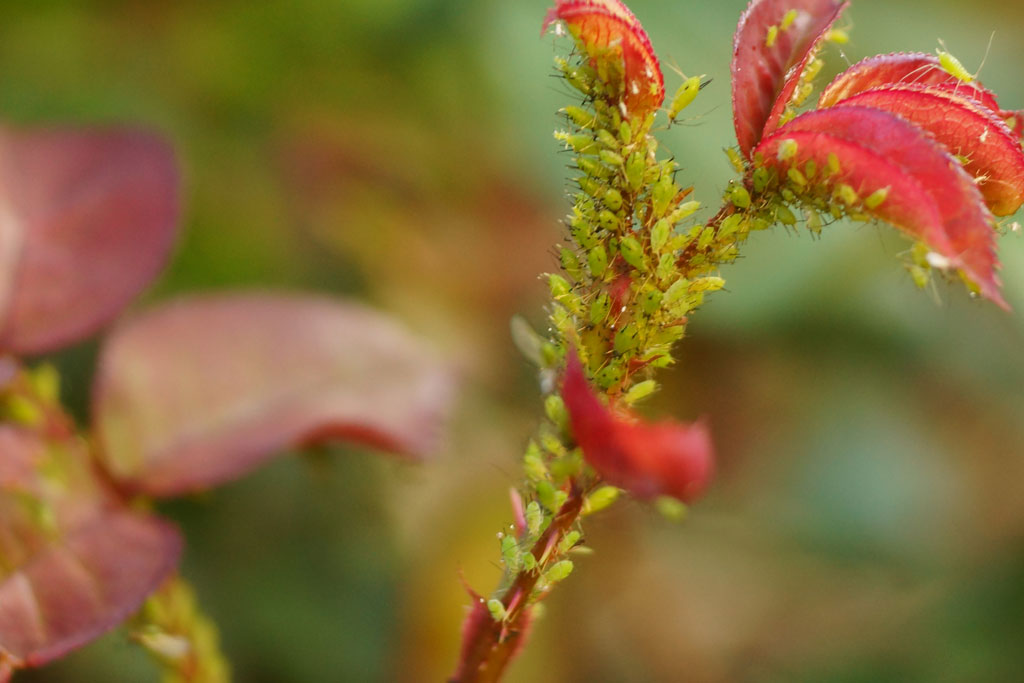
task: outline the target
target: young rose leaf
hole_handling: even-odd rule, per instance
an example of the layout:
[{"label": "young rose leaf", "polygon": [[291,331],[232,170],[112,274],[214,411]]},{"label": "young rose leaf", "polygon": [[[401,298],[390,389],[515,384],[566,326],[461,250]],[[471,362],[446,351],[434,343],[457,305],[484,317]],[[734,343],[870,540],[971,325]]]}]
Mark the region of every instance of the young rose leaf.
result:
[{"label": "young rose leaf", "polygon": [[975,101],[930,87],[912,86],[892,86],[865,91],[844,100],[845,104],[872,107],[891,112],[923,129],[963,161],[964,168],[975,178],[984,197],[993,213],[1000,216],[1012,214],[1024,203],[1024,154],[1019,141],[1001,119]]},{"label": "young rose leaf", "polygon": [[610,50],[622,60],[625,91],[624,102],[626,116],[642,118],[656,111],[661,105],[665,96],[664,82],[659,63],[646,33],[640,23],[628,8],[618,0],[558,0],[555,7],[546,14],[542,32],[558,19],[565,22],[571,32],[583,46],[592,61],[606,59]]},{"label": "young rose leaf", "polygon": [[562,389],[562,396],[569,413],[574,437],[583,451],[584,459],[608,482],[626,490],[642,500],[670,495],[684,502],[691,501],[703,492],[710,481],[713,470],[713,449],[709,432],[705,423],[683,424],[672,421],[653,423],[644,422],[628,414],[617,414],[602,403],[590,388],[578,357],[573,352],[568,359]]},{"label": "young rose leaf", "polygon": [[156,518],[124,508],[96,479],[78,441],[47,443],[34,434],[6,426],[0,428],[0,452],[4,453],[0,470],[0,662],[14,668],[39,666],[103,634],[127,618],[177,565],[182,542],[176,530]]},{"label": "young rose leaf", "polygon": [[740,18],[735,36],[731,68],[734,126],[741,151],[747,156],[762,137],[775,129],[800,80],[803,71],[819,43],[847,5],[843,0],[753,0]]},{"label": "young rose leaf", "polygon": [[0,129],[0,351],[22,354],[38,353],[58,348],[88,336],[117,315],[158,273],[172,248],[178,215],[178,176],[173,154],[162,140],[140,131],[28,130]]},{"label": "young rose leaf", "polygon": [[242,293],[182,299],[127,321],[114,331],[102,351],[94,393],[93,419],[99,454],[111,474],[129,489],[157,496],[169,496],[203,489],[239,477],[286,448],[342,438],[419,458],[435,448],[453,395],[449,371],[414,338],[390,318],[360,306],[310,296]]},{"label": "young rose leaf", "polygon": [[[906,223],[908,215],[920,209],[922,198],[916,193],[906,196],[895,186],[874,190],[862,185],[864,179],[856,178],[856,165],[847,163],[842,153],[831,149],[827,151],[837,155],[840,170],[829,183],[846,182],[865,203],[864,209],[894,223],[924,242],[979,285],[985,295],[1004,306],[995,272],[996,267],[994,220],[973,180],[947,151],[919,128],[888,112],[849,104],[854,100],[848,100],[838,107],[807,113],[796,118],[779,131],[780,136],[799,131],[828,134],[863,146],[901,168],[904,173],[914,179],[928,197],[925,203],[937,210],[941,228],[932,222]],[[769,163],[779,163],[777,157],[769,156],[769,149],[760,149]],[[935,217],[930,211],[922,211],[921,217]],[[872,193],[880,191],[875,200],[870,200]],[[875,174],[875,181],[882,177],[880,172]]]},{"label": "young rose leaf", "polygon": [[872,57],[861,61],[839,74],[823,92],[819,100],[819,108],[830,107],[845,99],[864,91],[876,88],[897,85],[933,86],[934,89],[974,100],[1004,120],[1018,138],[1024,134],[1021,112],[1001,109],[996,96],[977,81],[965,82],[944,69],[938,56],[925,53],[895,53]]}]

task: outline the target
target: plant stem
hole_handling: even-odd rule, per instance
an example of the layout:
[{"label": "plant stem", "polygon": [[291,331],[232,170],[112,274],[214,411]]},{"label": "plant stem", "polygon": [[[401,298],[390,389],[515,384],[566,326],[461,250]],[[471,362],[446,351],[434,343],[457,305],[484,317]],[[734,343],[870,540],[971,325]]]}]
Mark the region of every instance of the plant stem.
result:
[{"label": "plant stem", "polygon": [[[471,643],[466,644],[468,655],[456,676],[450,679],[450,683],[491,683],[499,681],[511,659],[522,646],[530,621],[529,599],[541,577],[539,570],[521,570],[501,598],[507,614],[506,620],[500,621],[492,620],[487,628],[477,630]],[[579,519],[583,507],[585,492],[574,480],[569,496],[560,508],[549,525],[534,544],[531,551],[539,566],[543,566],[545,558]]]}]

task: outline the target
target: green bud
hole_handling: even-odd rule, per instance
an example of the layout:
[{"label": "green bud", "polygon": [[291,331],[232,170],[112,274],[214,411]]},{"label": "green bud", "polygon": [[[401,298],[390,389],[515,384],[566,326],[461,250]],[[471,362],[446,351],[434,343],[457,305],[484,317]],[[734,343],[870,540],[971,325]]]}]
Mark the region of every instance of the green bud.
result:
[{"label": "green bud", "polygon": [[629,234],[622,237],[619,243],[619,250],[626,262],[641,272],[645,272],[647,268],[644,258],[644,250],[638,239],[633,235]]},{"label": "green bud", "polygon": [[598,244],[588,252],[588,267],[591,274],[594,278],[600,278],[604,273],[608,265],[608,258],[607,253],[603,245]]}]

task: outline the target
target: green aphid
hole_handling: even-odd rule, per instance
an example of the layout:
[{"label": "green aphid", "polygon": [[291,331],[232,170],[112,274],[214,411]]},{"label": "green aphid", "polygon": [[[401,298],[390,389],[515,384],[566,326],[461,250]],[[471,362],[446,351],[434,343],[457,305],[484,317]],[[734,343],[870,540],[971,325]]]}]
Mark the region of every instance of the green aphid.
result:
[{"label": "green aphid", "polygon": [[937,50],[940,65],[942,69],[960,81],[968,83],[974,80],[975,76],[969,72],[955,56],[944,50]]},{"label": "green aphid", "polygon": [[787,31],[791,26],[799,14],[798,10],[794,9],[790,9],[784,16],[780,24],[780,30]]},{"label": "green aphid", "polygon": [[610,232],[617,232],[620,227],[620,220],[616,214],[609,210],[605,209],[598,214],[598,222],[602,228]]},{"label": "green aphid", "polygon": [[579,281],[583,279],[583,274],[582,267],[576,254],[571,250],[565,247],[561,247],[559,254],[559,259],[564,270],[575,280]]},{"label": "green aphid", "polygon": [[778,148],[777,157],[779,161],[785,161],[794,157],[797,153],[799,149],[798,143],[792,139],[786,139],[781,141]]},{"label": "green aphid", "polygon": [[648,270],[645,260],[645,256],[643,248],[638,239],[633,235],[624,235],[619,242],[619,249],[620,253],[627,263],[639,271],[644,272]]},{"label": "green aphid", "polygon": [[732,214],[722,221],[719,227],[717,235],[719,239],[723,239],[737,232],[744,221],[744,216],[741,214]]},{"label": "green aphid", "polygon": [[576,243],[585,249],[589,249],[593,247],[597,244],[597,238],[594,232],[593,226],[584,217],[576,217],[570,225],[570,233]]},{"label": "green aphid", "polygon": [[610,311],[611,305],[611,300],[608,292],[601,292],[595,297],[591,303],[589,314],[589,319],[592,325],[599,325],[606,319]]},{"label": "green aphid", "polygon": [[595,376],[595,381],[602,389],[607,390],[621,381],[624,375],[624,371],[620,365],[613,362],[602,368]]},{"label": "green aphid", "polygon": [[623,207],[623,198],[619,190],[610,187],[606,192],[603,199],[605,205],[610,211],[617,212]]},{"label": "green aphid", "polygon": [[549,420],[561,430],[566,432],[569,422],[569,416],[563,399],[558,394],[551,394],[545,400],[545,413]]},{"label": "green aphid", "polygon": [[598,154],[601,161],[610,166],[622,166],[624,162],[622,156],[615,152],[608,150],[601,150]]},{"label": "green aphid", "polygon": [[589,250],[587,259],[588,263],[588,267],[592,276],[599,279],[604,273],[608,265],[608,256],[605,247],[598,243],[596,246]]},{"label": "green aphid", "polygon": [[487,601],[486,605],[491,616],[497,622],[504,622],[508,617],[507,611],[503,603],[499,599],[493,598]]},{"label": "green aphid", "polygon": [[583,508],[583,515],[593,514],[607,508],[615,502],[621,494],[621,490],[613,486],[603,486],[595,491],[586,498]]},{"label": "green aphid", "polygon": [[779,27],[776,25],[772,25],[768,28],[765,40],[765,47],[769,48],[773,47],[776,42],[778,35],[779,31]]},{"label": "green aphid", "polygon": [[865,207],[869,209],[876,209],[884,203],[887,197],[890,188],[888,187],[881,188],[875,191],[867,197],[865,198],[864,203]]},{"label": "green aphid", "polygon": [[561,110],[571,121],[581,128],[588,128],[593,126],[596,122],[596,118],[594,114],[578,106],[568,106]]},{"label": "green aphid", "polygon": [[787,170],[787,175],[790,181],[802,188],[807,185],[807,180],[803,173],[793,166]]},{"label": "green aphid", "polygon": [[562,277],[556,274],[549,274],[549,287],[552,298],[557,300],[568,295],[571,290],[569,283]]},{"label": "green aphid", "polygon": [[635,152],[628,158],[625,169],[625,175],[630,188],[634,192],[638,191],[642,186],[644,181],[644,172],[646,168],[646,164],[644,156],[638,152]]},{"label": "green aphid", "polygon": [[780,222],[785,225],[791,226],[796,224],[796,217],[792,211],[787,207],[783,205],[777,205],[775,208],[776,219]]},{"label": "green aphid", "polygon": [[652,290],[645,292],[641,298],[641,309],[645,315],[653,315],[660,307],[663,295],[658,289],[652,289]]},{"label": "green aphid", "polygon": [[733,184],[730,190],[730,199],[734,206],[741,209],[749,208],[751,201],[751,197],[748,190],[741,185]]},{"label": "green aphid", "polygon": [[686,79],[677,90],[670,105],[669,114],[670,121],[674,121],[682,111],[694,101],[700,91],[701,85],[701,77],[695,76]]},{"label": "green aphid", "polygon": [[624,355],[637,348],[639,344],[639,334],[635,323],[630,322],[616,332],[614,339],[613,346],[615,352],[620,355]]},{"label": "green aphid", "polygon": [[619,148],[619,140],[609,131],[602,128],[597,131],[597,138],[599,142],[610,150],[614,150]]},{"label": "green aphid", "polygon": [[561,581],[568,577],[572,572],[574,568],[572,560],[562,560],[553,564],[545,573],[543,579],[546,584],[553,584]]},{"label": "green aphid", "polygon": [[724,150],[734,170],[738,173],[744,173],[744,163],[742,158],[739,153],[735,148],[729,147]]},{"label": "green aphid", "polygon": [[532,537],[539,535],[543,527],[545,518],[544,514],[541,508],[541,504],[547,505],[543,499],[549,495],[552,503],[554,499],[554,486],[549,482],[543,480],[544,488],[544,494],[541,493],[541,485],[538,484],[537,490],[540,501],[531,501],[527,506],[525,512],[525,518],[527,526],[527,530]]},{"label": "green aphid", "polygon": [[631,405],[649,396],[655,392],[658,386],[656,380],[646,380],[636,384],[627,391],[622,400],[627,404]]},{"label": "green aphid", "polygon": [[688,288],[688,293],[711,292],[720,290],[724,287],[725,281],[723,278],[716,276],[709,276],[700,278],[693,280]]},{"label": "green aphid", "polygon": [[672,232],[672,225],[668,219],[661,219],[655,224],[651,230],[651,237],[650,237],[652,249],[656,252],[660,252],[667,242]]}]

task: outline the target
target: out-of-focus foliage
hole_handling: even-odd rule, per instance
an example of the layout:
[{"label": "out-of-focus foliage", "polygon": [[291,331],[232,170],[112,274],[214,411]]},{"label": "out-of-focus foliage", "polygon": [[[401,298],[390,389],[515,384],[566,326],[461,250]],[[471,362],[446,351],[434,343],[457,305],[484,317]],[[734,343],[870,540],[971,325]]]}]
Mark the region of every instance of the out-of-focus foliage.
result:
[{"label": "out-of-focus foliage", "polygon": [[[539,409],[531,372],[508,340],[507,321],[518,310],[539,323],[544,292],[536,273],[553,268],[566,160],[550,136],[558,110],[573,98],[551,76],[551,58],[567,46],[536,35],[548,2],[309,0],[140,2],[53,0],[0,5],[0,116],[13,121],[136,122],[160,127],[177,143],[186,171],[186,231],[176,261],[152,297],[232,285],[299,286],[352,294],[401,317],[461,361],[469,392],[445,457],[414,467],[368,457],[285,459],[213,495],[164,506],[189,537],[184,568],[222,633],[239,682],[442,680],[454,663],[465,596],[456,577],[460,567],[473,585],[492,585],[499,574],[493,530],[511,518],[503,494]],[[872,226],[835,225],[816,240],[779,231],[754,238],[727,274],[729,288],[695,318],[680,361],[650,413],[709,414],[721,464],[718,481],[681,527],[634,503],[595,519],[587,543],[597,550],[551,602],[510,681],[720,681],[916,681],[1014,680],[1024,628],[1024,360],[1024,242],[1013,233],[1000,240],[1005,294],[1016,315],[968,300],[959,287],[938,286],[933,304],[892,261],[903,241]],[[732,173],[719,148],[732,142],[728,76],[732,31],[746,0],[692,3],[635,0],[630,6],[648,29],[672,92],[680,81],[668,65],[716,79],[663,137],[703,200],[711,204]],[[851,55],[900,50],[934,51],[939,37],[974,72],[997,30],[981,76],[1006,107],[1023,107],[1024,7],[987,0],[855,0]],[[24,681],[138,683],[153,675],[145,658],[117,634]],[[57,359],[83,419],[94,347],[87,344]],[[847,64],[834,56],[825,68],[829,76]]]}]

